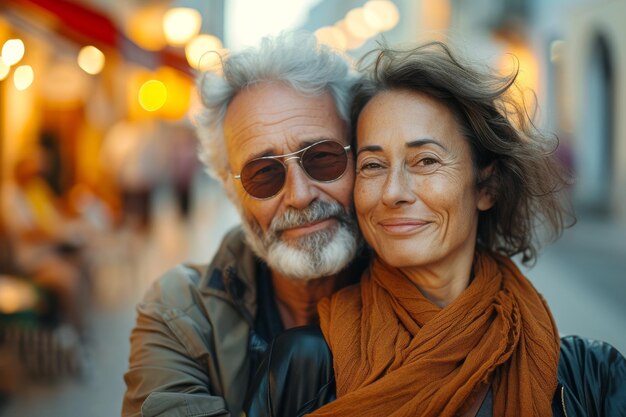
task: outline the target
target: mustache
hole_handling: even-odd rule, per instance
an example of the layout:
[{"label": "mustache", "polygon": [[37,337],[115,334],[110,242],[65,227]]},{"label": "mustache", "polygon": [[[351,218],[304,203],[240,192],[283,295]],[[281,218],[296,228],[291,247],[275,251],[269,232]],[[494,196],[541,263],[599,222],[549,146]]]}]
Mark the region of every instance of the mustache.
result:
[{"label": "mustache", "polygon": [[279,234],[286,229],[298,227],[333,217],[337,218],[341,223],[349,223],[351,218],[350,214],[346,210],[342,205],[337,202],[328,202],[317,200],[305,208],[300,210],[292,208],[288,208],[285,212],[278,217],[272,220],[268,232],[273,235]]}]

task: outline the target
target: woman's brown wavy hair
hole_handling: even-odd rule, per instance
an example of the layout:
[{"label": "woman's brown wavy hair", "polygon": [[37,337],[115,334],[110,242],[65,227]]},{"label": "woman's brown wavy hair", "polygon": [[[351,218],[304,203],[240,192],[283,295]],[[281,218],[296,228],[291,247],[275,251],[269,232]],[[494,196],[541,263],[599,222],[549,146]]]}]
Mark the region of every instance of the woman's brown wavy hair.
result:
[{"label": "woman's brown wavy hair", "polygon": [[[359,63],[363,78],[357,85],[351,113],[352,121],[352,137],[354,143],[358,116],[369,100],[383,90],[402,90],[420,92],[440,101],[453,112],[471,148],[477,187],[488,187],[496,202],[491,209],[480,213],[478,229],[478,246],[509,256],[521,254],[523,263],[528,264],[536,260],[539,240],[537,236],[540,231],[550,239],[557,239],[566,227],[571,226],[575,221],[560,192],[570,181],[554,156],[559,141],[556,137],[544,135],[535,127],[522,102],[515,102],[513,95],[517,88],[515,82],[518,70],[507,76],[499,76],[492,69],[472,66],[458,58],[447,45],[440,42],[430,42],[409,50],[397,50],[382,46],[366,55]],[[493,166],[490,177],[481,179],[479,173],[489,166]]]}]

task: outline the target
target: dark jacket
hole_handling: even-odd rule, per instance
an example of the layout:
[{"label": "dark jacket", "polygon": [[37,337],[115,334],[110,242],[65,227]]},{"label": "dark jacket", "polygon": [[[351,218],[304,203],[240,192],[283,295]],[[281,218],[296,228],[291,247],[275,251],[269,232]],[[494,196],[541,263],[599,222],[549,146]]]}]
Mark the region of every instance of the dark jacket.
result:
[{"label": "dark jacket", "polygon": [[[244,407],[248,417],[291,417],[304,415],[335,399],[334,375],[332,369],[332,355],[319,329],[311,326],[287,331],[275,339],[267,357],[255,378],[256,390],[251,391]],[[560,357],[558,367],[558,385],[553,397],[552,408],[554,417],[626,417],[626,362],[623,356],[609,344],[575,336],[566,336],[561,339]],[[291,374],[296,380],[288,380]]]},{"label": "dark jacket", "polygon": [[560,357],[558,368],[558,385],[553,402],[553,417],[619,417],[626,416],[626,361],[619,351],[607,343],[574,336],[566,336],[561,339]]},{"label": "dark jacket", "polygon": [[[131,333],[131,348],[128,372],[123,376],[127,386],[122,407],[122,417],[192,416],[240,417],[244,399],[252,376],[268,346],[267,341],[283,330],[271,293],[268,267],[256,257],[246,243],[241,228],[234,228],[225,238],[210,265],[202,267],[177,266],[155,282],[137,308],[137,322]],[[365,254],[354,261],[354,283],[358,280],[367,263]]]}]

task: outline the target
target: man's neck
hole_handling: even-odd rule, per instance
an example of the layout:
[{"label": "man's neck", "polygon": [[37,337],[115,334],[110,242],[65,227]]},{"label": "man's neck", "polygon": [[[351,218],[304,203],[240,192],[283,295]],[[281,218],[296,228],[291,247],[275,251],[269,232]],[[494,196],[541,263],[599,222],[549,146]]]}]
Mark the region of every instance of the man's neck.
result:
[{"label": "man's neck", "polygon": [[300,326],[318,323],[317,304],[322,298],[327,297],[350,282],[349,276],[349,272],[345,271],[341,274],[306,281],[302,280],[291,279],[273,271],[271,274],[274,292],[279,313],[285,329]]}]

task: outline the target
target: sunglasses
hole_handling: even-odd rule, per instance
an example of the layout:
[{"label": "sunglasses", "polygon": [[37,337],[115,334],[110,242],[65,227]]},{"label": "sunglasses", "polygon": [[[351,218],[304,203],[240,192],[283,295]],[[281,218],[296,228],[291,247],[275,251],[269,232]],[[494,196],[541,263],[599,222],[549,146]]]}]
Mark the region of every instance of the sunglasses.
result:
[{"label": "sunglasses", "polygon": [[246,163],[240,173],[233,178],[240,180],[245,191],[251,196],[257,199],[270,199],[280,192],[285,183],[287,167],[286,161],[297,158],[300,165],[308,177],[318,182],[332,182],[341,178],[347,169],[348,161],[348,152],[350,145],[345,146],[335,141],[329,140],[324,140],[308,146],[296,152],[280,155],[256,158]]}]

